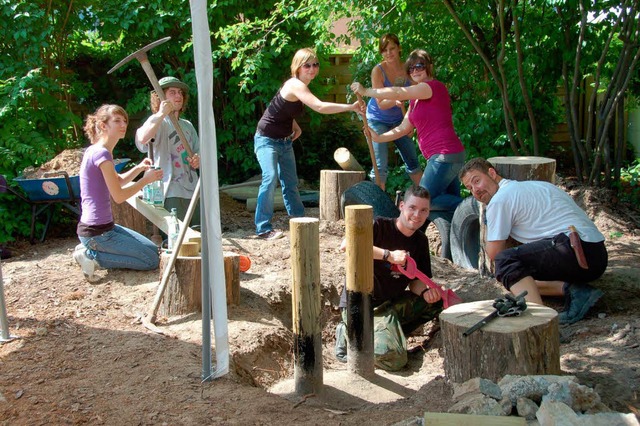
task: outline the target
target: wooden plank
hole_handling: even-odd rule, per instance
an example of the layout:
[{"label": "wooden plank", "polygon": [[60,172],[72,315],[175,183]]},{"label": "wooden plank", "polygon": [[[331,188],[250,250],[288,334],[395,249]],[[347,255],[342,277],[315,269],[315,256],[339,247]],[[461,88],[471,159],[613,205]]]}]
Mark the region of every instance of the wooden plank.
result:
[{"label": "wooden plank", "polygon": [[476,426],[523,426],[527,424],[526,420],[522,417],[510,416],[506,417],[498,416],[476,415],[445,413],[424,413],[424,424],[431,426],[467,426],[471,425]]},{"label": "wooden plank", "polygon": [[[170,212],[163,208],[158,208],[146,203],[136,195],[128,199],[127,202],[129,204],[165,233],[168,234]],[[194,230],[188,227],[185,236],[185,241],[188,241],[192,237],[200,237],[200,232]],[[182,221],[178,220],[180,227],[184,226]]]}]

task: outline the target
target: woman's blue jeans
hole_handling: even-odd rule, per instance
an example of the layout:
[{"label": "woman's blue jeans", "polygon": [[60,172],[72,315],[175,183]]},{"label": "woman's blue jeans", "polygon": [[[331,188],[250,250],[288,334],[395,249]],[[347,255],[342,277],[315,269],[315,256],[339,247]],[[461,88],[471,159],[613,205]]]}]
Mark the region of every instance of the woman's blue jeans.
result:
[{"label": "woman's blue jeans", "polygon": [[134,231],[116,224],[115,228],[98,236],[92,237],[78,237],[82,244],[88,249],[87,252],[88,257],[95,259],[102,268],[109,269],[122,268],[138,270],[152,270],[158,268],[159,260],[158,247],[151,241],[142,235]]},{"label": "woman's blue jeans", "polygon": [[287,139],[274,139],[256,133],[254,137],[254,150],[262,171],[262,180],[259,190],[255,215],[256,233],[262,234],[273,229],[271,222],[274,209],[273,196],[279,178],[281,184],[284,203],[289,216],[297,217],[304,216],[304,206],[301,200],[298,188],[298,181],[293,142]]},{"label": "woman's blue jeans", "polygon": [[431,196],[431,211],[453,211],[462,200],[460,193],[460,182],[458,176],[460,170],[465,162],[445,162],[440,159],[441,155],[437,154],[429,158],[422,177],[420,181],[420,185],[428,190]]},{"label": "woman's blue jeans", "polygon": [[[416,146],[412,139],[407,136],[404,136],[394,141],[395,145],[399,152],[405,165],[406,172],[410,175],[421,170],[416,150]],[[388,151],[389,153],[388,143],[381,143],[373,142],[373,146],[380,179],[380,182],[385,183],[388,175]],[[401,121],[392,124],[388,124],[375,120],[369,120],[368,124],[371,129],[378,134],[384,133],[400,125]],[[375,181],[374,169],[370,173],[370,178]]]}]

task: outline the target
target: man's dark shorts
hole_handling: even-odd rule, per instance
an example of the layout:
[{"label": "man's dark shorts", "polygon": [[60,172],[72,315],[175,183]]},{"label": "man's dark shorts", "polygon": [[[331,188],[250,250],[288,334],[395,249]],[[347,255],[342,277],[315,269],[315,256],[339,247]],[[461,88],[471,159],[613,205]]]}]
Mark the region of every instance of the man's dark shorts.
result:
[{"label": "man's dark shorts", "polygon": [[568,236],[563,233],[551,238],[525,244],[504,250],[495,257],[496,278],[508,290],[519,281],[528,276],[541,281],[563,281],[573,283],[584,283],[592,281],[600,277],[607,267],[608,257],[604,242],[595,243],[581,242],[589,268],[585,270],[579,266]]}]

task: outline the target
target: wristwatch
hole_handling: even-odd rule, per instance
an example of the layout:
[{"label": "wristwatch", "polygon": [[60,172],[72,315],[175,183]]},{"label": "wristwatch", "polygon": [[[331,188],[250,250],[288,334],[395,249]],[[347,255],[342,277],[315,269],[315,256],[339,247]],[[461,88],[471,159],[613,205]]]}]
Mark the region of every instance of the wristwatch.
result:
[{"label": "wristwatch", "polygon": [[389,256],[390,256],[390,251],[388,249],[384,249],[382,260],[385,261],[387,261]]}]

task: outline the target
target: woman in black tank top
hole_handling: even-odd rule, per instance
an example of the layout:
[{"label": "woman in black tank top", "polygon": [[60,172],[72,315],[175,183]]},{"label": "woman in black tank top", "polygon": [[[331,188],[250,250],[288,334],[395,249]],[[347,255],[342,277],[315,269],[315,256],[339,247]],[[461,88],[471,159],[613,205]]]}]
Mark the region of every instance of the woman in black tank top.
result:
[{"label": "woman in black tank top", "polygon": [[302,131],[295,118],[302,114],[305,105],[322,114],[331,114],[352,111],[364,113],[364,105],[357,102],[350,104],[333,103],[320,101],[309,89],[308,85],[319,73],[319,64],[317,56],[311,48],[304,48],[297,51],[291,63],[291,77],[281,87],[268,106],[258,124],[254,140],[254,150],[262,170],[262,182],[259,190],[255,216],[256,232],[259,238],[268,239],[276,239],[283,236],[282,231],[273,228],[271,222],[273,214],[273,196],[278,180],[281,182],[284,203],[289,216],[297,217],[304,216],[304,207],[300,199],[295,159],[292,143],[301,135]]}]

